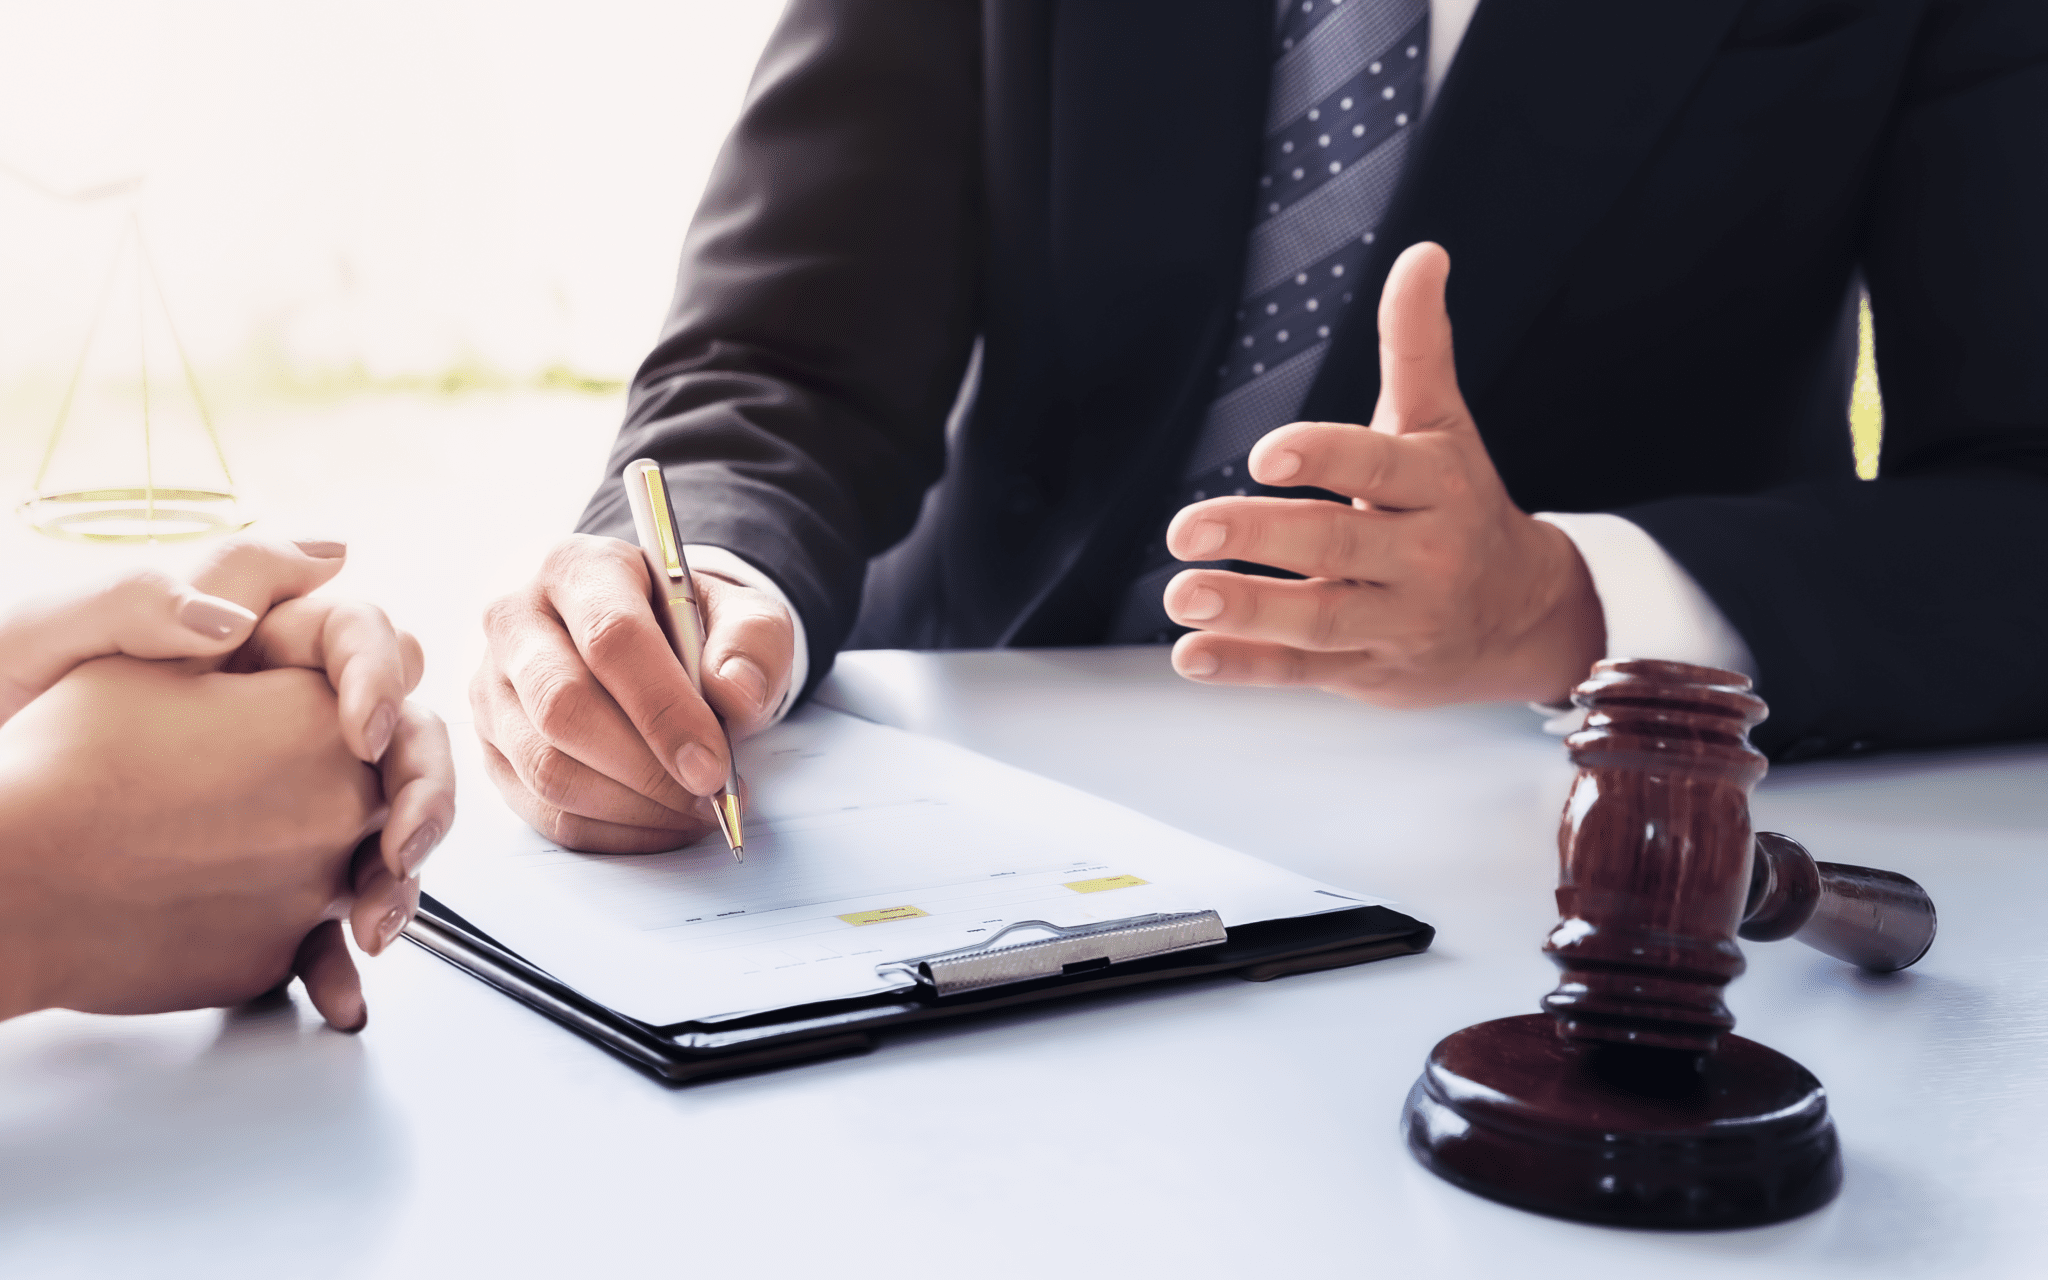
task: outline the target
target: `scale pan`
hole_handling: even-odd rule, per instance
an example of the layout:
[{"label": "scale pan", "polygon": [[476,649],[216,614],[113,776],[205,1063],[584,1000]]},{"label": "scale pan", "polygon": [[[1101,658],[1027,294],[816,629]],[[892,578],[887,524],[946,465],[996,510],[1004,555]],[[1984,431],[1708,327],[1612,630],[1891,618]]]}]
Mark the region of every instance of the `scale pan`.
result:
[{"label": "scale pan", "polygon": [[20,504],[19,513],[37,531],[56,538],[83,543],[137,543],[186,541],[245,529],[251,522],[232,493],[201,488],[106,488],[38,495]]}]

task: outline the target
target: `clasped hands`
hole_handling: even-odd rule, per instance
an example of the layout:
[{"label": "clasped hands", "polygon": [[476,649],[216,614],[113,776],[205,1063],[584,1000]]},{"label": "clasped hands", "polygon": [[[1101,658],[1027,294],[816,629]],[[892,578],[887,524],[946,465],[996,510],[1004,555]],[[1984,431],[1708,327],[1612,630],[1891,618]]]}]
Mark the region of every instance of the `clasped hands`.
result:
[{"label": "clasped hands", "polygon": [[339,922],[348,918],[360,948],[373,956],[389,946],[417,907],[419,865],[453,822],[454,776],[445,728],[433,714],[405,700],[423,672],[420,646],[371,605],[307,596],[342,568],[344,548],[334,543],[274,544],[243,540],[225,544],[186,585],[146,572],[89,595],[27,608],[0,622],[0,932],[0,1017],[52,1006],[115,1014],[239,1004],[299,975],[316,1007],[332,1026],[358,1030],[368,1016]]},{"label": "clasped hands", "polygon": [[[1183,560],[1245,560],[1306,574],[1289,581],[1195,568],[1176,576],[1164,593],[1169,615],[1198,631],[1179,640],[1172,659],[1181,674],[1208,683],[1315,686],[1385,706],[1416,706],[1489,699],[1560,700],[1604,651],[1604,619],[1587,570],[1566,535],[1518,510],[1495,472],[1458,387],[1444,292],[1450,260],[1438,245],[1419,244],[1396,260],[1380,303],[1382,390],[1371,426],[1297,422],[1265,436],[1250,457],[1253,476],[1265,484],[1321,487],[1353,498],[1352,504],[1256,497],[1219,498],[1185,508],[1170,525],[1168,547]],[[655,620],[643,555],[623,540],[577,535],[558,544],[530,585],[494,604],[484,619],[490,647],[470,689],[487,767],[506,800],[534,827],[569,848],[608,852],[663,851],[709,833],[712,821],[703,799],[723,783],[727,746],[712,708],[737,737],[759,727],[782,698],[792,665],[793,624],[781,605],[757,590],[710,573],[696,574],[707,616],[705,698],[692,691]]]}]

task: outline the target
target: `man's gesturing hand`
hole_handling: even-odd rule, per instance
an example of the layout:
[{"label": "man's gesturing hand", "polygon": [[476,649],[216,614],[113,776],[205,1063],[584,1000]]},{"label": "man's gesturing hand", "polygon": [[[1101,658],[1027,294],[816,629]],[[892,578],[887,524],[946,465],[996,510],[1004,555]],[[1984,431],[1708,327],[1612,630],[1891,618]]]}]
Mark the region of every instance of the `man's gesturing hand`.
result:
[{"label": "man's gesturing hand", "polygon": [[794,626],[779,601],[712,573],[695,574],[707,624],[703,699],[692,689],[652,610],[649,575],[640,549],[618,539],[575,535],[556,545],[532,584],[494,603],[485,615],[488,651],[470,689],[487,768],[510,805],[533,827],[566,847],[597,852],[648,852],[675,848],[712,830],[715,821],[703,799],[725,782],[728,755],[713,707],[737,738],[761,726],[783,697],[794,657]]},{"label": "man's gesturing hand", "polygon": [[1586,568],[1566,535],[1516,508],[1495,471],[1457,383],[1444,290],[1450,263],[1442,247],[1425,242],[1406,249],[1391,270],[1378,311],[1383,386],[1371,426],[1297,422],[1266,435],[1250,453],[1250,473],[1263,485],[1317,486],[1353,498],[1352,504],[1264,497],[1227,497],[1185,507],[1168,528],[1168,547],[1181,560],[1244,560],[1304,574],[1298,582],[1195,568],[1177,575],[1164,591],[1167,613],[1181,624],[1203,629],[1178,641],[1172,659],[1180,674],[1210,683],[1317,686],[1379,705],[1414,706],[1496,699],[1558,701],[1605,651],[1604,620]]}]

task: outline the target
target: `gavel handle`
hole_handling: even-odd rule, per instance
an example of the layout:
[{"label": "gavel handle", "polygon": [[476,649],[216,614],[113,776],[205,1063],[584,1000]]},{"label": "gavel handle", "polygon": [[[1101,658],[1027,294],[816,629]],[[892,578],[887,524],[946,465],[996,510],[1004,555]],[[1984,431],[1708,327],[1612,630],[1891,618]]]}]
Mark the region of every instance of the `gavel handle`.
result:
[{"label": "gavel handle", "polygon": [[1875,972],[1891,972],[1911,966],[1925,954],[1936,935],[1936,909],[1926,892],[1914,880],[1895,873],[1850,865],[1817,862],[1797,841],[1776,832],[1757,832],[1750,892],[1739,936],[1752,941],[1770,941],[1792,937],[1830,955]]}]

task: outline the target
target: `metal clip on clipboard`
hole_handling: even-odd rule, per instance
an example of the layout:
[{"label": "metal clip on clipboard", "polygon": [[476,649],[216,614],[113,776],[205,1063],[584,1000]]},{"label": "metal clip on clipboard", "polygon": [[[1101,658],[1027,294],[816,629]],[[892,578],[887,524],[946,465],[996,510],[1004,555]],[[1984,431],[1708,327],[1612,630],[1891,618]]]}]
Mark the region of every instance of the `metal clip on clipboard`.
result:
[{"label": "metal clip on clipboard", "polygon": [[[1228,936],[1217,911],[1145,915],[1091,925],[1063,927],[1040,921],[1020,921],[1007,927],[983,944],[878,966],[878,972],[903,972],[943,997],[1055,976],[1224,943]],[[1004,946],[1002,938],[1024,929],[1050,932],[1053,936]]]}]

